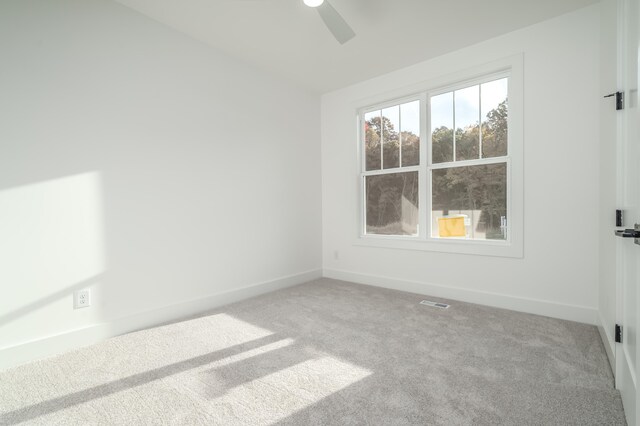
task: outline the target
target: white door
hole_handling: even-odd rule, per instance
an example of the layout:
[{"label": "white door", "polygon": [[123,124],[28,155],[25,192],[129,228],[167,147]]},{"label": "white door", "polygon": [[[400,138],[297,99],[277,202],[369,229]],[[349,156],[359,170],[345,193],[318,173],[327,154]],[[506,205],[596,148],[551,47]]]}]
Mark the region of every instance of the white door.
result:
[{"label": "white door", "polygon": [[[638,27],[640,19],[640,0],[618,0],[619,85],[624,92],[624,110],[619,112],[618,138],[618,156],[617,197],[618,204],[623,211],[625,228],[633,228],[636,223],[640,224],[640,151],[639,130],[640,116],[638,106],[638,50],[640,46],[638,35]],[[636,244],[633,238],[618,238],[616,245],[618,276],[619,301],[618,322],[623,327],[622,340],[616,349],[616,387],[620,390],[629,425],[637,425],[640,420],[637,414],[638,401],[637,382],[637,371],[639,356],[637,345],[640,334],[638,308],[640,300],[640,275],[637,268],[640,263],[640,245]]]}]

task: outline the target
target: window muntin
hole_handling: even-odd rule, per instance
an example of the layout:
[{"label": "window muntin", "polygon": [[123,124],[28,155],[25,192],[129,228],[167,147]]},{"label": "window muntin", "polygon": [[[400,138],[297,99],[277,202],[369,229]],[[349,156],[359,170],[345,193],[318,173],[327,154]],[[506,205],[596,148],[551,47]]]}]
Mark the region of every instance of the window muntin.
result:
[{"label": "window muntin", "polygon": [[[421,121],[419,100],[403,103],[387,103],[378,109],[369,108],[362,116],[365,152],[362,177],[364,234],[397,237],[411,236],[434,241],[450,240],[503,242],[508,239],[509,184],[508,123],[507,97],[509,80],[508,72],[479,79],[471,83],[454,86],[450,89],[429,91],[421,95],[426,101],[422,113],[426,119]],[[420,163],[420,134],[427,134],[425,159]],[[412,113],[413,128],[406,130],[404,123]],[[368,176],[388,173],[396,175],[373,179]],[[429,132],[421,131],[426,126]]]}]

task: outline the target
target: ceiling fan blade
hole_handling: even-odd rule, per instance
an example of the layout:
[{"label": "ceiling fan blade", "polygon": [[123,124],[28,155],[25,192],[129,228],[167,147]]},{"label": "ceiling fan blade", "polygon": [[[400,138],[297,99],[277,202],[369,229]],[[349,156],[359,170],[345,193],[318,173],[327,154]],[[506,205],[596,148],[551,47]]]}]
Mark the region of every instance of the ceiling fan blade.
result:
[{"label": "ceiling fan blade", "polygon": [[320,16],[329,30],[340,44],[344,44],[355,36],[355,33],[352,29],[337,11],[325,0],[321,5],[316,8]]}]

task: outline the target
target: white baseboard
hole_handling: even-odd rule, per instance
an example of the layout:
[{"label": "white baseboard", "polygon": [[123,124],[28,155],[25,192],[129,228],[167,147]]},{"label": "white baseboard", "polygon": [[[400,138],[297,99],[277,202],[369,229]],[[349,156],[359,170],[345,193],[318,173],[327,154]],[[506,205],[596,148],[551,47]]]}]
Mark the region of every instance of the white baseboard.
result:
[{"label": "white baseboard", "polygon": [[615,357],[615,353],[613,345],[616,345],[611,331],[613,326],[612,324],[607,324],[599,310],[598,315],[599,322],[598,327],[599,333],[609,361],[611,367],[614,374],[616,370]]},{"label": "white baseboard", "polygon": [[503,294],[486,292],[432,283],[403,280],[386,277],[333,269],[323,269],[324,277],[397,290],[461,301],[545,316],[595,325],[598,325],[598,311],[594,308],[586,307],[535,299],[512,296]]},{"label": "white baseboard", "polygon": [[102,341],[108,338],[208,311],[215,308],[277,290],[317,279],[322,276],[322,271],[318,269],[304,272],[250,285],[240,288],[218,293],[202,298],[170,305],[78,329],[66,331],[62,333],[33,340],[0,349],[0,371],[11,367],[58,354]]}]

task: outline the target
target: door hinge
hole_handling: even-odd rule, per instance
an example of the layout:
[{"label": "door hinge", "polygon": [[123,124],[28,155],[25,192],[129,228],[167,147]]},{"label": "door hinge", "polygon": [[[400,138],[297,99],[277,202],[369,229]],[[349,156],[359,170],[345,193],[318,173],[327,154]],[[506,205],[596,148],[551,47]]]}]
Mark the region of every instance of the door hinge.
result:
[{"label": "door hinge", "polygon": [[615,96],[616,102],[616,110],[623,110],[624,108],[624,92],[623,92],[617,91],[619,92],[612,93],[605,96],[603,97],[606,98]]},{"label": "door hinge", "polygon": [[616,324],[615,327],[615,342],[618,343],[622,343],[622,326],[618,324]]}]

